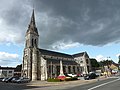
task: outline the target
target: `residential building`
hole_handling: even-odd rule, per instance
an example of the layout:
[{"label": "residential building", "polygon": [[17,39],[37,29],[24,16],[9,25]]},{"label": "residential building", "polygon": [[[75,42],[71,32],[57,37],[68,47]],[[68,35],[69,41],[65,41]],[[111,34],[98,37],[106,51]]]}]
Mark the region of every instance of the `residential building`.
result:
[{"label": "residential building", "polygon": [[14,69],[16,68],[8,67],[0,67],[0,78],[9,77],[13,77],[14,75]]}]

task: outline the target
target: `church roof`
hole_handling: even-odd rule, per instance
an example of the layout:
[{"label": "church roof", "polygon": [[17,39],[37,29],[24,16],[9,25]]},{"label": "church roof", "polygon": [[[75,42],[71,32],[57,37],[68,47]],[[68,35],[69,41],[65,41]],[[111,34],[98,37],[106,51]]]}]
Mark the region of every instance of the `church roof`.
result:
[{"label": "church roof", "polygon": [[85,56],[89,57],[87,53],[88,52],[82,52],[80,53],[74,54],[71,56],[76,57],[80,57],[84,55],[87,55]]},{"label": "church roof", "polygon": [[84,54],[84,52],[80,52],[82,53],[73,54],[73,57],[77,57],[85,55]]},{"label": "church roof", "polygon": [[58,52],[47,50],[43,49],[39,49],[42,54],[45,55],[53,56],[60,57],[69,58],[74,59],[76,57],[80,57],[84,55],[88,57],[89,57],[87,53],[88,52],[83,52],[71,55]]},{"label": "church roof", "polygon": [[43,49],[39,49],[42,54],[45,55],[55,56],[68,58],[72,58],[73,59],[72,55],[62,53],[53,51]]}]

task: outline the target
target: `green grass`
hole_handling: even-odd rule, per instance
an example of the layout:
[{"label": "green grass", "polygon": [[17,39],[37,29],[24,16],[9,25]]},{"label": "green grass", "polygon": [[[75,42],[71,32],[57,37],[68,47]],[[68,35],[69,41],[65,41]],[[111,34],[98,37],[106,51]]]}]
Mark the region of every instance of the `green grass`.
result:
[{"label": "green grass", "polygon": [[46,81],[51,82],[56,82],[67,81],[71,81],[78,80],[77,77],[73,77],[69,78],[65,78],[65,80],[61,80],[57,78],[48,78],[48,80]]},{"label": "green grass", "polygon": [[62,80],[55,78],[48,78],[48,80],[46,81],[51,82],[60,82]]}]

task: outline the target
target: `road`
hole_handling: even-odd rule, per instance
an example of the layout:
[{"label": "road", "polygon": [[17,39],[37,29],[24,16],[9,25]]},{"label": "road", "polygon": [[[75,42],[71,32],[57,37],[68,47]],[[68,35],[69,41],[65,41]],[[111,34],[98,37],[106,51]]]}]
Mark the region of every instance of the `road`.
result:
[{"label": "road", "polygon": [[108,78],[110,79],[102,80],[88,84],[77,86],[72,85],[62,86],[58,85],[60,86],[43,86],[45,87],[41,86],[27,86],[26,84],[22,84],[10,83],[4,83],[0,82],[0,90],[120,90],[120,79],[118,78]]},{"label": "road", "polygon": [[105,80],[96,82],[94,83],[89,84],[75,87],[66,89],[63,90],[120,90],[120,79],[118,78],[112,78]]},{"label": "road", "polygon": [[8,83],[0,82],[0,90],[33,90],[37,88],[39,88],[39,89],[43,87],[31,86],[27,86],[24,82],[24,84],[10,83]]}]

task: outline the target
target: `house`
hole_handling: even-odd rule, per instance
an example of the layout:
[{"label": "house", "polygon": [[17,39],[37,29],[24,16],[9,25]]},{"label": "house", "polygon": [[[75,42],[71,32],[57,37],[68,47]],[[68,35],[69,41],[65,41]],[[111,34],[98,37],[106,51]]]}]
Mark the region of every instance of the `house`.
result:
[{"label": "house", "polygon": [[8,67],[0,67],[0,78],[9,77],[13,77],[14,75],[14,69],[16,68]]}]

